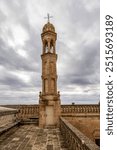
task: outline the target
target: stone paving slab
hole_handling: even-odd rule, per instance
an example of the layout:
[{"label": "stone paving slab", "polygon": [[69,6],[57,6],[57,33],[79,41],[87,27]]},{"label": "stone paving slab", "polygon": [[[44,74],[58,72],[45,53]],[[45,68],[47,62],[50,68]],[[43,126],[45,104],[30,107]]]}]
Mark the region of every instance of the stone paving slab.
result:
[{"label": "stone paving slab", "polygon": [[38,127],[34,125],[21,125],[23,126],[15,127],[13,128],[8,131],[0,136],[0,150],[67,150],[66,146],[65,148],[65,143],[64,139],[61,134],[58,128],[56,129],[41,129]]}]

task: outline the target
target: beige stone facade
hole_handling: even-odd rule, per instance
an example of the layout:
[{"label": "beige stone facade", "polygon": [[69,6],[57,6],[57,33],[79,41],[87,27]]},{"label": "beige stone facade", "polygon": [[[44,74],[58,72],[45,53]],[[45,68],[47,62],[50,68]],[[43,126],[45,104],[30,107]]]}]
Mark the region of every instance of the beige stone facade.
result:
[{"label": "beige stone facade", "polygon": [[57,126],[59,125],[60,107],[60,94],[61,93],[57,92],[57,73],[56,64],[57,58],[56,49],[55,45],[56,45],[57,34],[56,34],[54,26],[49,22],[48,23],[44,25],[41,36],[43,48],[41,57],[42,61],[42,92],[40,92],[39,107],[39,127],[43,128],[47,126],[53,126],[51,125]]}]

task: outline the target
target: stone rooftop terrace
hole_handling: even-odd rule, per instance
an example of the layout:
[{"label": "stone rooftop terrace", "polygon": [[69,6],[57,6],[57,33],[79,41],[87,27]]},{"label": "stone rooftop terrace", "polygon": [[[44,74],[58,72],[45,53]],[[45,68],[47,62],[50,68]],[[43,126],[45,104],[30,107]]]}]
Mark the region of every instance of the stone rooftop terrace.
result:
[{"label": "stone rooftop terrace", "polygon": [[38,127],[34,125],[23,125],[21,126],[12,128],[12,129],[0,136],[0,150],[67,150],[64,140],[59,130],[60,129],[41,129]]}]

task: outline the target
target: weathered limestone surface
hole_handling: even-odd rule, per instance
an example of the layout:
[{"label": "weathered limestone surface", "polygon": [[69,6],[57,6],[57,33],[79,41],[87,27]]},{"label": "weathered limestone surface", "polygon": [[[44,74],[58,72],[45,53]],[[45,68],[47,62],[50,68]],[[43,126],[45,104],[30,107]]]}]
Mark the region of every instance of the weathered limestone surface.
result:
[{"label": "weathered limestone surface", "polygon": [[18,127],[13,128],[1,136],[0,137],[0,150],[67,150],[67,148],[65,146],[64,140],[58,128],[56,129],[40,129],[39,127],[32,125],[25,125],[17,128]]},{"label": "weathered limestone surface", "polygon": [[9,108],[4,107],[0,107],[0,128],[10,123],[12,123],[16,121],[16,116],[17,110]]},{"label": "weathered limestone surface", "polygon": [[67,146],[68,144],[69,150],[99,150],[99,147],[87,137],[81,132],[76,128],[68,122],[68,121],[61,117],[60,120],[60,129],[66,141]]},{"label": "weathered limestone surface", "polygon": [[93,105],[64,105],[60,108],[62,108],[62,117],[63,117],[67,120],[74,126],[88,137],[93,141],[95,142],[96,139],[100,139],[100,107],[97,103],[97,105],[91,104]]},{"label": "weathered limestone surface", "polygon": [[8,108],[4,107],[0,107],[0,135],[7,131],[13,127],[17,125],[18,125],[19,122],[16,116],[17,112],[17,110],[15,109]]},{"label": "weathered limestone surface", "polygon": [[85,117],[81,116],[83,117],[63,117],[67,120],[75,127],[83,133],[93,141],[95,142],[96,139],[100,139],[100,121],[99,117],[92,117],[94,116],[89,117]]}]

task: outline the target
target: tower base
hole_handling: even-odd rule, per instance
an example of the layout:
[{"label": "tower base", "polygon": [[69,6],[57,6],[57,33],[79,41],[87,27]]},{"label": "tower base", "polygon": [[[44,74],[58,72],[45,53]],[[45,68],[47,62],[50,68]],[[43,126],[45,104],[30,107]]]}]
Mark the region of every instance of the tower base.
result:
[{"label": "tower base", "polygon": [[57,94],[58,95],[43,95],[40,97],[39,104],[39,127],[42,128],[51,127],[56,128],[54,127],[59,127],[59,119],[61,111],[60,98],[58,97],[61,97]]}]

